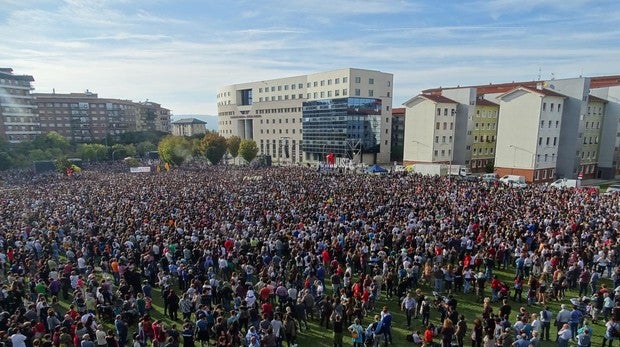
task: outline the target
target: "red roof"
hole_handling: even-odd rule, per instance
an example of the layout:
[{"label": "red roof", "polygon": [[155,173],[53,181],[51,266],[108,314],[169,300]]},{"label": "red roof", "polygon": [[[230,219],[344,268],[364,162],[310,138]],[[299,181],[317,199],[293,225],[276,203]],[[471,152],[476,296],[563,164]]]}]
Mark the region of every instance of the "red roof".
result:
[{"label": "red roof", "polygon": [[542,89],[534,88],[526,86],[520,86],[514,89],[522,88],[533,92],[545,95],[546,96],[552,96],[566,98],[566,96],[550,90],[546,89]]},{"label": "red roof", "polygon": [[406,108],[392,108],[392,116],[405,116],[406,110]]},{"label": "red roof", "polygon": [[499,105],[483,98],[478,98],[476,101],[476,105],[479,106],[486,106],[499,107]]},{"label": "red roof", "polygon": [[419,96],[435,102],[438,103],[453,103],[457,104],[459,103],[442,95],[430,94],[420,94]]},{"label": "red roof", "polygon": [[[477,94],[482,95],[482,94],[503,93],[510,91],[520,86],[525,86],[535,88],[538,83],[545,82],[543,81],[520,81],[522,82],[501,83],[497,84],[477,85],[440,88],[434,88],[423,90],[422,93],[427,94],[440,94],[442,90],[462,88],[477,88]],[[590,77],[590,88],[599,88],[620,85],[620,75],[610,75],[608,76],[602,76]]]}]

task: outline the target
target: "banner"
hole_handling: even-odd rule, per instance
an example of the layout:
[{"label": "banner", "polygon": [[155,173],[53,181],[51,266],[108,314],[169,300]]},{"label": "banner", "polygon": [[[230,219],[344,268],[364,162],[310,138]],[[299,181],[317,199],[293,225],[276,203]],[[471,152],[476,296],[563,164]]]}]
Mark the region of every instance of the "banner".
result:
[{"label": "banner", "polygon": [[131,173],[146,173],[151,172],[151,168],[147,166],[145,167],[131,167],[130,170]]}]

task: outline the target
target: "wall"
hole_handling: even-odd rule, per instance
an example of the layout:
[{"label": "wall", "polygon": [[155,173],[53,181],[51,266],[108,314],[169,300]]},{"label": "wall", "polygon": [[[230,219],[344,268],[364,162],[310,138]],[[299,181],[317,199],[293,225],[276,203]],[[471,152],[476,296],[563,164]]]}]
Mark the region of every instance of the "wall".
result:
[{"label": "wall", "polygon": [[601,134],[599,156],[599,160],[598,164],[601,178],[606,179],[611,179],[615,178],[618,164],[618,151],[615,149],[620,145],[618,136],[620,119],[620,86],[612,86],[614,87],[597,88],[591,90],[591,94],[608,101],[605,108],[605,112]]}]

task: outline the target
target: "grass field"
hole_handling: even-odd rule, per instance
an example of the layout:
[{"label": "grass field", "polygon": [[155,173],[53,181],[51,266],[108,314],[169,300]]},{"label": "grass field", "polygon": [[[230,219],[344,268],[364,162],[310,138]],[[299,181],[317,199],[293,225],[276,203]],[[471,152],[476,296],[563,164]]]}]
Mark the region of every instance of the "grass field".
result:
[{"label": "grass field", "polygon": [[[421,319],[414,319],[412,323],[412,329],[408,330],[406,326],[406,318],[400,308],[400,302],[395,298],[386,301],[384,292],[381,299],[375,307],[375,311],[369,312],[361,324],[365,327],[371,323],[373,315],[378,312],[384,305],[388,306],[393,317],[392,333],[394,346],[400,346],[413,345],[405,340],[405,336],[415,330],[419,329],[423,332]],[[318,319],[310,320],[310,329],[299,334],[297,340],[299,347],[308,346],[318,347],[333,346],[333,331],[318,326]],[[454,293],[455,297],[458,301],[457,311],[465,315],[468,325],[468,331],[471,327],[473,320],[482,313],[482,304],[476,302],[473,294]],[[155,289],[153,295],[153,309],[150,314],[155,319],[162,319],[168,327],[175,323],[181,330],[181,321],[173,322],[163,315],[163,308],[159,290]],[[591,324],[595,330],[592,339],[592,346],[600,346],[604,332],[604,323],[600,321],[596,324]],[[578,296],[576,292],[568,291],[564,301],[548,303],[555,317],[561,303],[571,304],[568,299]],[[512,282],[513,273],[504,271],[495,271],[502,281]],[[438,311],[431,310],[431,322],[437,325],[441,324]],[[519,307],[527,304],[510,301],[513,306],[512,322],[514,322],[515,313]],[[541,305],[525,307],[531,313],[540,311]],[[432,295],[432,288],[425,286],[420,287],[426,295]],[[345,345],[353,345],[346,330],[344,334]],[[558,344],[554,342],[541,341],[541,346],[546,347]],[[465,338],[465,346],[470,346],[469,337],[469,330]],[[556,329],[552,325],[550,335],[553,341]],[[610,288],[612,284],[607,278],[602,281]],[[496,313],[500,307],[496,302],[493,306]],[[112,322],[105,322],[108,328],[113,328]],[[63,307],[68,308],[69,302],[62,302]],[[490,296],[490,290],[487,285],[486,293]],[[135,331],[136,325],[130,331]],[[524,296],[527,289],[524,288]]]}]

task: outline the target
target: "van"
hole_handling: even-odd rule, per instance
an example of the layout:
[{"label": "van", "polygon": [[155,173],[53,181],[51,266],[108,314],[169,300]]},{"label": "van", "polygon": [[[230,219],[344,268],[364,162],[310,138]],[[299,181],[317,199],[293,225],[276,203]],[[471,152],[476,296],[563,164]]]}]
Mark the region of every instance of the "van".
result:
[{"label": "van", "polygon": [[513,175],[506,175],[499,179],[501,183],[507,184],[520,183],[525,184],[525,176]]},{"label": "van", "polygon": [[485,182],[494,182],[498,181],[498,177],[497,174],[493,173],[486,173],[482,175],[482,181]]},{"label": "van", "polygon": [[549,186],[557,188],[574,188],[579,187],[580,183],[578,180],[574,179],[559,179],[549,184]]}]

